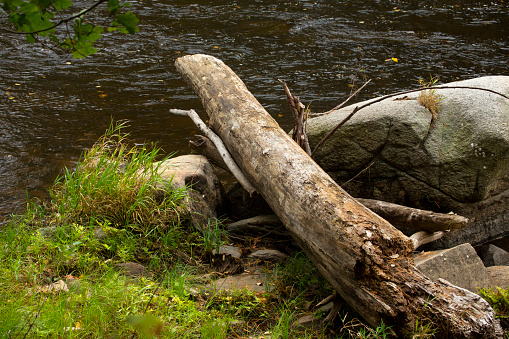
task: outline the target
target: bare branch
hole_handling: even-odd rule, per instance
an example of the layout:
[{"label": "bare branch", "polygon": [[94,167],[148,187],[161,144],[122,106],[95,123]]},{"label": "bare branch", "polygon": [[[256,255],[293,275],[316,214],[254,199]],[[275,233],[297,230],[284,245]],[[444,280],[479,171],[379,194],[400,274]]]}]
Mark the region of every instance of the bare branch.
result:
[{"label": "bare branch", "polygon": [[194,110],[190,110],[170,109],[170,113],[177,115],[184,116],[188,116],[203,133],[213,142],[230,171],[251,196],[256,190],[254,187],[245,176],[233,159],[223,143],[220,137],[216,134],[209,128],[205,124]]}]

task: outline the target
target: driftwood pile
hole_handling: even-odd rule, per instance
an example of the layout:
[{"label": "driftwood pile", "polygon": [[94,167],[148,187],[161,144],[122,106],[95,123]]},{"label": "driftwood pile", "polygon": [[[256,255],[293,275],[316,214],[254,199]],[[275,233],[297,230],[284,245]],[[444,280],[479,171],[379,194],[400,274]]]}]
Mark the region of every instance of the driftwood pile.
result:
[{"label": "driftwood pile", "polygon": [[[260,194],[269,205],[294,239],[339,295],[371,325],[377,326],[382,320],[393,327],[399,336],[411,336],[417,322],[438,327],[437,337],[494,338],[499,337],[499,326],[492,308],[480,296],[440,280],[434,283],[415,268],[411,254],[419,246],[440,236],[449,229],[465,227],[466,219],[459,216],[433,213],[376,201],[355,199],[349,195],[328,176],[312,159],[303,133],[296,132],[299,145],[285,132],[257,101],[234,72],[218,59],[205,55],[189,55],[176,60],[177,70],[198,95],[208,115],[210,130],[193,111],[172,111],[190,116],[208,138],[203,137],[194,142],[194,146],[215,163],[228,168],[250,194]],[[399,224],[417,231],[413,236],[407,237],[390,223]],[[304,117],[305,109],[294,102],[291,109]],[[297,126],[302,130],[303,124]]]}]

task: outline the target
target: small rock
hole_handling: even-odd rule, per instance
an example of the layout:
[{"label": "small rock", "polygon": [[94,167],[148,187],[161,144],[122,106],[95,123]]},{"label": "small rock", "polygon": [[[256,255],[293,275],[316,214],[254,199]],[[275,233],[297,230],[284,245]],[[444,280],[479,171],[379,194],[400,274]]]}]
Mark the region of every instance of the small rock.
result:
[{"label": "small rock", "polygon": [[315,315],[314,314],[311,314],[304,316],[295,321],[292,325],[292,327],[297,328],[295,327],[312,328],[317,328],[321,326],[322,322],[323,321],[319,318],[315,317]]},{"label": "small rock", "polygon": [[268,249],[264,249],[266,250],[259,250],[252,253],[247,258],[263,261],[277,262],[281,262],[285,260],[287,257],[287,255],[280,252],[280,251]]},{"label": "small rock", "polygon": [[118,267],[122,269],[124,275],[130,277],[134,277],[145,276],[146,274],[146,270],[144,266],[140,264],[131,262],[126,262],[128,263],[122,263],[115,265]]},{"label": "small rock", "polygon": [[272,286],[266,284],[267,280],[266,274],[261,269],[257,269],[252,273],[247,273],[247,272],[237,275],[228,276],[224,278],[218,279],[210,284],[209,287],[214,290],[227,291],[240,290],[247,289],[252,291],[256,293],[261,293],[270,292]]},{"label": "small rock", "polygon": [[419,253],[414,256],[414,261],[417,268],[431,280],[436,281],[440,278],[448,281],[452,284],[469,290],[474,293],[478,293],[478,288],[488,286],[489,282],[489,275],[481,260],[472,246],[467,243],[455,247],[450,249],[428,252]]},{"label": "small rock", "polygon": [[224,254],[229,255],[234,258],[240,259],[241,255],[241,249],[235,246],[225,245],[219,247],[218,251],[215,250],[215,248],[212,252],[212,254]]},{"label": "small rock", "polygon": [[39,287],[36,288],[35,292],[49,293],[54,292],[69,292],[69,289],[67,285],[64,281],[60,280],[58,280],[58,281],[45,286]]},{"label": "small rock", "polygon": [[509,253],[506,251],[494,245],[490,244],[481,249],[479,254],[483,262],[486,267],[495,266],[502,266],[509,265]]},{"label": "small rock", "polygon": [[489,287],[493,288],[498,287],[505,289],[509,288],[509,266],[492,266],[487,268],[487,270],[490,276],[490,282]]}]

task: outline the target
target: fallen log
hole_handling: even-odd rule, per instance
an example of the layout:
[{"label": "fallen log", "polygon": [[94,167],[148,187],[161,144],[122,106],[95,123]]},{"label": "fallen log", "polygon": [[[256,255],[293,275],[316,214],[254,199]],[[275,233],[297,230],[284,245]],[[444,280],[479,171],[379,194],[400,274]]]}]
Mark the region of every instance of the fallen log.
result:
[{"label": "fallen log", "polygon": [[176,59],[177,70],[198,95],[209,116],[210,126],[222,139],[234,159],[246,176],[271,207],[302,249],[341,297],[374,327],[382,321],[393,326],[396,333],[401,336],[412,335],[418,325],[429,326],[437,331],[437,337],[486,338],[499,338],[499,327],[493,310],[485,300],[475,294],[442,281],[432,282],[416,269],[410,255],[413,248],[413,242],[386,221],[351,197],[334,182],[278,125],[248,90],[234,72],[218,59],[204,55],[191,55]]},{"label": "fallen log", "polygon": [[444,231],[452,229],[460,229],[465,227],[468,223],[468,219],[460,215],[439,213],[418,209],[412,208],[378,200],[356,198],[357,200],[370,209],[394,225],[421,231],[430,231],[428,232]]},{"label": "fallen log", "polygon": [[[411,229],[419,231],[437,232],[464,228],[468,224],[469,219],[459,215],[453,214],[447,214],[413,208],[392,203],[372,199],[356,198],[359,202],[388,221],[397,228]],[[204,136],[196,135],[194,140],[190,140],[189,144],[192,149],[199,154],[205,156],[212,163],[229,172],[229,170],[214,143]]]}]

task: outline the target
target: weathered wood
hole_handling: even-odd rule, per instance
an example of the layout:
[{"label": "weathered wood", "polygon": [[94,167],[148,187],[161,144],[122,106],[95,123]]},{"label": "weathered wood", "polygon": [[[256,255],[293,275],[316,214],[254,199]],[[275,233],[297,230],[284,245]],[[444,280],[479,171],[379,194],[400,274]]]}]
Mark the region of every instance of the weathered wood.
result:
[{"label": "weathered wood", "polygon": [[410,238],[414,245],[414,250],[423,245],[432,242],[441,238],[446,234],[447,234],[447,231],[440,231],[432,232],[424,231],[420,231],[410,236]]},{"label": "weathered wood", "polygon": [[221,156],[219,152],[213,143],[210,139],[204,136],[199,135],[195,135],[194,139],[189,141],[189,145],[192,150],[199,154],[204,156],[213,164],[227,171],[230,171],[224,160]]},{"label": "weathered wood", "polygon": [[392,326],[399,335],[408,335],[414,331],[416,324],[428,324],[437,329],[437,337],[488,338],[497,337],[497,325],[492,308],[480,297],[470,292],[442,282],[432,282],[416,269],[410,256],[413,248],[412,241],[383,219],[358,202],[343,190],[284,132],[248,90],[234,72],[218,59],[204,55],[191,55],[176,59],[177,70],[198,95],[209,116],[211,128],[218,134],[245,175],[262,195],[307,255],[342,298],[372,325],[377,326],[381,320]]},{"label": "weathered wood", "polygon": [[427,231],[431,232],[442,231],[453,229],[460,229],[465,227],[468,223],[468,219],[459,215],[438,213],[399,205],[387,202],[377,200],[357,198],[357,200],[370,209],[394,225],[421,231]]},{"label": "weathered wood", "polygon": [[238,181],[251,196],[256,190],[244,175],[241,170],[235,162],[224,145],[220,137],[219,137],[211,130],[205,124],[194,110],[190,110],[170,109],[170,113],[178,115],[187,116],[192,120],[195,124],[214,144],[219,154],[222,158],[225,164],[228,168],[231,173],[235,176]]}]

